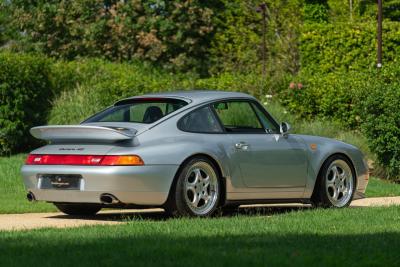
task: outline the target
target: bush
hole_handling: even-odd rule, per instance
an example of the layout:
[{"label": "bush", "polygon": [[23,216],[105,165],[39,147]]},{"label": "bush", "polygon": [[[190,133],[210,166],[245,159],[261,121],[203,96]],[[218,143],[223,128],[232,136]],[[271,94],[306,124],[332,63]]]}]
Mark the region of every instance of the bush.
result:
[{"label": "bush", "polygon": [[40,124],[44,124],[50,107],[50,101],[53,95],[53,86],[51,82],[50,74],[51,68],[50,69],[51,61],[39,56],[19,54],[4,53],[0,53],[0,154],[2,155],[25,150],[33,146],[37,143],[31,136],[29,132],[30,127]]},{"label": "bush", "polygon": [[[368,22],[369,23],[349,23],[327,24],[305,24],[302,29],[300,49],[301,59],[301,65],[308,70],[319,72],[328,72],[340,70],[345,71],[351,70],[366,71],[375,67],[376,63],[376,24]],[[385,21],[383,25],[383,37],[384,41],[383,62],[391,62],[395,63],[400,61],[400,23],[395,22]]]},{"label": "bush", "polygon": [[291,112],[296,114],[300,117],[308,120],[312,120],[316,118],[331,120],[344,126],[353,129],[358,128],[361,122],[359,112],[356,107],[359,101],[359,96],[363,94],[367,89],[367,81],[369,78],[368,74],[364,74],[357,72],[348,73],[344,72],[335,72],[326,74],[315,73],[313,74],[307,73],[301,74],[292,78],[292,82],[288,84],[278,93],[282,104],[288,108]]},{"label": "bush", "polygon": [[322,1],[308,0],[306,0],[303,7],[304,19],[305,22],[311,22],[324,23],[328,22],[329,12],[329,6],[326,0]]},{"label": "bush", "polygon": [[368,94],[362,103],[363,117],[363,121],[362,128],[365,135],[368,138],[371,149],[377,156],[378,161],[387,168],[389,178],[400,178],[400,109],[400,82],[397,80],[390,85],[377,83],[369,88]]}]

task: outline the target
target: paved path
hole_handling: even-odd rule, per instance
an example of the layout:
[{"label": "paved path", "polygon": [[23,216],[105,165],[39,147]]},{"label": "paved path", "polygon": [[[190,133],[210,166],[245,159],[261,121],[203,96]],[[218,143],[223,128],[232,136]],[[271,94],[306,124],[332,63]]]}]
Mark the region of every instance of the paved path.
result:
[{"label": "paved path", "polygon": [[[111,225],[120,224],[125,222],[133,217],[138,216],[149,219],[160,220],[166,219],[162,209],[157,209],[135,210],[129,209],[131,210],[108,210],[102,211],[95,216],[89,217],[75,217],[67,216],[61,213],[38,213],[16,214],[8,214],[0,215],[0,231],[5,230],[24,230],[40,228],[47,228],[51,227],[55,228],[76,227],[88,225]],[[399,197],[367,198],[353,201],[351,205],[353,207],[388,206],[391,205],[400,205],[400,195]],[[307,205],[295,204],[281,204],[279,205],[258,205],[244,206],[239,211],[245,213],[249,212],[256,207],[266,207],[272,208],[264,213],[271,215],[278,213],[282,210],[293,208],[299,208],[304,207]]]}]

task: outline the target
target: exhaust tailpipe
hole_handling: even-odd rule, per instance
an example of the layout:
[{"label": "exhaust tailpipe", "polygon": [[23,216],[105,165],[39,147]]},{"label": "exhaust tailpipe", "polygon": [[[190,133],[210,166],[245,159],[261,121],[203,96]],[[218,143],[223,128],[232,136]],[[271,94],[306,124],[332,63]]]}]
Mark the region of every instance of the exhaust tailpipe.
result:
[{"label": "exhaust tailpipe", "polygon": [[32,192],[28,192],[26,198],[27,196],[27,200],[30,202],[36,201],[36,199],[33,193]]},{"label": "exhaust tailpipe", "polygon": [[100,202],[103,204],[107,204],[107,205],[111,204],[115,204],[120,202],[114,195],[110,194],[102,194],[100,197]]}]

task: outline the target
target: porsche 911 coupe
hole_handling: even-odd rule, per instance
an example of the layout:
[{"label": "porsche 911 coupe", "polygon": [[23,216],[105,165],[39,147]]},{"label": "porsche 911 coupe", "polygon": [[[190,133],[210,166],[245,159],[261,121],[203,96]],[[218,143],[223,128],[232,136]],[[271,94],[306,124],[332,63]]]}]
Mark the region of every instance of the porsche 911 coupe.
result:
[{"label": "porsche 911 coupe", "polygon": [[362,198],[369,179],[367,164],[360,150],[353,146],[339,141],[321,137],[291,134],[289,123],[278,123],[254,97],[243,93],[213,91],[182,91],[143,95],[121,100],[77,125],[40,126],[32,128],[30,132],[36,138],[48,141],[48,144],[31,152],[21,170],[28,193],[27,198],[31,201],[44,201],[52,203],[62,212],[72,215],[92,215],[104,207],[163,207],[167,212],[180,216],[211,216],[216,210],[248,204],[283,203],[305,203],[323,207],[347,207],[354,198]]}]

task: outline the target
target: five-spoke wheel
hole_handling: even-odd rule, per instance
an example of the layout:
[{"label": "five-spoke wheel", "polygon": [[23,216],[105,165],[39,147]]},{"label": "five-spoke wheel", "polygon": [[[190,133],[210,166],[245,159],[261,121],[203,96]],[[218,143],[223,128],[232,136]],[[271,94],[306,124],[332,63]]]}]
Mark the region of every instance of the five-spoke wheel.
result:
[{"label": "five-spoke wheel", "polygon": [[347,158],[341,155],[335,155],[327,160],[324,164],[321,170],[319,179],[315,188],[312,200],[317,206],[334,207],[344,207],[349,205],[353,196],[355,188],[355,175],[351,164]]},{"label": "five-spoke wheel", "polygon": [[217,169],[211,161],[204,157],[194,157],[185,164],[178,177],[175,188],[175,193],[173,191],[166,209],[176,215],[189,216],[209,216],[215,211],[219,204],[221,187]]}]

